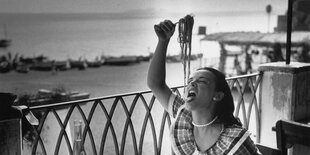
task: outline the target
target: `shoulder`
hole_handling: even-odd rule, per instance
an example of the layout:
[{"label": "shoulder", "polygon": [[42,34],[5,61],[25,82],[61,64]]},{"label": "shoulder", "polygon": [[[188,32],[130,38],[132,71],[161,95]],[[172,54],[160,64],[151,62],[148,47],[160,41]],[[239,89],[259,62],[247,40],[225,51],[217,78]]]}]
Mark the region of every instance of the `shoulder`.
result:
[{"label": "shoulder", "polygon": [[222,142],[226,143],[227,146],[229,146],[227,152],[229,154],[235,154],[245,155],[252,154],[250,155],[258,154],[258,149],[257,149],[255,144],[250,137],[251,133],[244,128],[240,126],[236,125],[232,125],[230,126],[226,126],[222,134]]},{"label": "shoulder", "polygon": [[241,137],[245,134],[249,134],[246,129],[240,126],[236,125],[232,125],[226,126],[225,124],[222,134],[222,136],[226,138],[233,138],[233,139]]},{"label": "shoulder", "polygon": [[229,126],[225,126],[217,142],[212,149],[208,150],[210,151],[223,154],[246,154],[244,155],[251,154],[256,154],[257,150],[257,149],[254,143],[251,139],[250,137],[250,133],[244,128],[240,126],[236,125],[233,125]]},{"label": "shoulder", "polygon": [[242,137],[249,137],[249,132],[247,132],[247,130],[239,126],[235,125],[230,125],[232,126],[224,126],[224,128],[219,138],[217,143],[220,144],[218,145],[226,148],[223,150],[229,150],[240,141]]}]

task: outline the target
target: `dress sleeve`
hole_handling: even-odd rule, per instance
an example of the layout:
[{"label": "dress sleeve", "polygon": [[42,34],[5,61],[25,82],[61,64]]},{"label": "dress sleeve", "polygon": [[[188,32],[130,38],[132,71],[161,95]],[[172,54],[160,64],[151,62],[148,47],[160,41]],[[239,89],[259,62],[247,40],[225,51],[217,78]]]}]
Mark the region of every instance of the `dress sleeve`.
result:
[{"label": "dress sleeve", "polygon": [[246,137],[248,138],[244,141],[243,146],[243,147],[247,149],[248,152],[252,155],[261,155],[261,154],[255,144],[250,137]]},{"label": "dress sleeve", "polygon": [[177,115],[177,113],[181,106],[184,105],[184,101],[180,96],[173,93],[172,92],[169,98],[168,105],[168,112],[174,119]]},{"label": "dress sleeve", "polygon": [[248,132],[246,132],[239,140],[230,151],[228,154],[229,155],[260,155],[260,153],[258,149],[250,137],[250,133]]}]

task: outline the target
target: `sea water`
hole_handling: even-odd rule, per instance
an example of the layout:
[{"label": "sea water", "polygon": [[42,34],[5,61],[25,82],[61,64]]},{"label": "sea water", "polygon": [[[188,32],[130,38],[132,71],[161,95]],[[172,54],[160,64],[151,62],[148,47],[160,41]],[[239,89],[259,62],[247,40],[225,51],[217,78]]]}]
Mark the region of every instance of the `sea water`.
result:
[{"label": "sea water", "polygon": [[[155,50],[157,39],[153,29],[154,24],[157,24],[165,19],[171,19],[174,23],[187,14],[178,13],[180,14],[152,15],[137,14],[133,15],[123,14],[0,14],[0,24],[3,28],[0,31],[0,38],[5,36],[12,40],[12,44],[8,51],[27,57],[43,55],[55,60],[77,59],[82,58],[90,60],[102,55],[111,55],[115,56],[124,55],[148,55]],[[267,22],[268,18],[264,11],[252,13],[247,12],[236,14],[237,13],[207,14],[194,14],[193,43],[192,49],[193,53],[197,53],[202,52],[200,40],[203,36],[197,35],[199,26],[203,26],[207,27],[207,33],[239,31],[256,31],[267,32]],[[181,51],[177,38],[177,28],[176,33],[171,40],[168,54],[177,54]],[[271,27],[274,27],[276,22],[276,14],[271,17]]]}]

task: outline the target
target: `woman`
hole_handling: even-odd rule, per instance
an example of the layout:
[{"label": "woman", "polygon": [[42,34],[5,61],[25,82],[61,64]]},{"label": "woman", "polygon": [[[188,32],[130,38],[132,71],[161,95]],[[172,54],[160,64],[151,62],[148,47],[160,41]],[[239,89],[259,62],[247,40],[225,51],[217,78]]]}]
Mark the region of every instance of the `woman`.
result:
[{"label": "woman", "polygon": [[170,135],[173,149],[176,155],[205,154],[211,155],[216,154],[235,154],[239,155],[244,154],[248,155],[253,154],[258,154],[258,150],[252,140],[250,139],[249,134],[242,126],[240,122],[233,116],[234,106],[232,96],[224,75],[220,72],[211,68],[201,68],[191,75],[184,95],[184,99],[174,94],[167,85],[165,79],[165,68],[166,55],[169,42],[175,30],[175,26],[170,20],[166,20],[154,26],[155,31],[158,37],[158,43],[153,57],[149,67],[147,82],[150,89],[165,109],[176,121],[172,123]]}]

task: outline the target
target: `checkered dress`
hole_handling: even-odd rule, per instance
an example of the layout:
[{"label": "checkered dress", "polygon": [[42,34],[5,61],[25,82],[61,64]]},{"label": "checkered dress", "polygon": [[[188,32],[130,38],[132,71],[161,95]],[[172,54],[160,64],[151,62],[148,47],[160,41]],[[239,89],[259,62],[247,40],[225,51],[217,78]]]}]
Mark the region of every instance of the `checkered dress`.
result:
[{"label": "checkered dress", "polygon": [[184,101],[179,95],[172,94],[169,99],[168,110],[169,114],[175,119],[171,126],[170,131],[170,136],[173,150],[176,155],[220,155],[224,154],[231,155],[229,154],[242,155],[253,155],[260,154],[258,150],[252,140],[251,140],[249,132],[247,130],[236,125],[228,126],[224,126],[224,128],[215,144],[207,150],[203,152],[199,151],[196,145],[193,133],[193,127],[191,123],[192,121],[192,117],[190,112],[184,108]]}]

